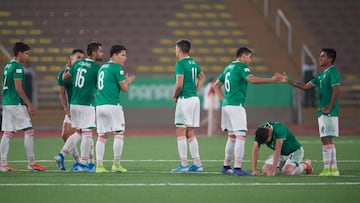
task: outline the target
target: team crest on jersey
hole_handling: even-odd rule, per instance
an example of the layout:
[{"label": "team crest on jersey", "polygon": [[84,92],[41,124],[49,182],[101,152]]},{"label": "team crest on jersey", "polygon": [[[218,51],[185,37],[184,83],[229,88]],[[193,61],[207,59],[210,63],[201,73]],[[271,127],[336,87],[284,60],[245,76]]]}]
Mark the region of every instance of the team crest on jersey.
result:
[{"label": "team crest on jersey", "polygon": [[122,69],[120,72],[120,75],[124,75],[124,71]]},{"label": "team crest on jersey", "polygon": [[248,68],[244,68],[245,73],[246,72],[250,72],[250,69]]},{"label": "team crest on jersey", "polygon": [[22,69],[16,69],[16,73],[22,73]]}]

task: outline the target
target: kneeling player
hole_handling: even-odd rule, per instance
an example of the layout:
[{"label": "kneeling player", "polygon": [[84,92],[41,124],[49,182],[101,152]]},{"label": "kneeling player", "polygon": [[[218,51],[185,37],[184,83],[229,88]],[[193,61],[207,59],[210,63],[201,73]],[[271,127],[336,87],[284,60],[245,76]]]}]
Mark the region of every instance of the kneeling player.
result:
[{"label": "kneeling player", "polygon": [[265,144],[270,148],[274,150],[274,153],[266,160],[264,165],[262,169],[262,174],[269,176],[274,176],[278,168],[284,175],[297,175],[302,173],[305,171],[306,174],[312,174],[312,169],[310,160],[303,162],[304,151],[302,145],[298,142],[293,134],[284,124],[277,122],[267,122],[267,123],[260,125],[257,129],[255,133],[255,141],[253,145],[252,154],[252,171],[253,175],[260,175],[260,173],[257,169],[257,164],[259,153],[260,145]]}]

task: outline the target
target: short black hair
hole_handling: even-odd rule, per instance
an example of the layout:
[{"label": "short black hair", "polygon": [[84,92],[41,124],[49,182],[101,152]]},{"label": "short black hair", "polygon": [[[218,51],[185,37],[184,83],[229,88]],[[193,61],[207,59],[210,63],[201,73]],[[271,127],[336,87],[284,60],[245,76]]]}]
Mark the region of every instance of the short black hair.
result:
[{"label": "short black hair", "polygon": [[119,53],[123,50],[128,50],[124,47],[126,46],[120,45],[113,45],[110,50],[110,58],[113,54],[117,54]]},{"label": "short black hair", "polygon": [[321,51],[326,53],[328,58],[330,58],[333,60],[331,61],[333,65],[334,61],[335,63],[336,57],[336,53],[335,49],[331,48],[322,48],[322,49]]},{"label": "short black hair", "polygon": [[190,41],[186,40],[179,40],[176,44],[177,47],[184,53],[189,53],[191,48],[191,44]]},{"label": "short black hair", "polygon": [[269,130],[270,129],[264,128],[258,128],[255,133],[255,141],[260,145],[266,143],[268,138]]},{"label": "short black hair", "polygon": [[249,48],[245,47],[242,47],[238,48],[238,49],[236,53],[236,58],[240,57],[244,54],[251,54],[252,52]]},{"label": "short black hair", "polygon": [[87,55],[90,56],[91,56],[93,52],[98,50],[102,45],[102,44],[97,42],[93,42],[93,43],[88,44],[87,49]]},{"label": "short black hair", "polygon": [[77,53],[80,53],[85,54],[83,50],[81,49],[73,49],[71,53],[71,55],[73,55]]},{"label": "short black hair", "polygon": [[25,42],[16,42],[13,47],[13,50],[14,56],[18,56],[19,52],[24,52],[30,50],[30,46],[29,45],[24,43]]}]

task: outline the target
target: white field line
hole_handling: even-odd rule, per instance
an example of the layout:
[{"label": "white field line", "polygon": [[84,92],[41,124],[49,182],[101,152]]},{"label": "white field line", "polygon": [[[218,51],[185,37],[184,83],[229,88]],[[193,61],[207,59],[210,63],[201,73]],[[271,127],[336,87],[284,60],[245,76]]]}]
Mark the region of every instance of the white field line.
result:
[{"label": "white field line", "polygon": [[226,186],[325,186],[323,185],[330,186],[343,186],[360,185],[360,182],[339,182],[327,183],[323,182],[309,183],[282,183],[279,182],[275,183],[133,183],[125,184],[127,183],[121,184],[122,183],[115,184],[103,183],[99,184],[93,183],[67,183],[63,184],[43,183],[0,183],[0,187],[6,187],[10,186],[15,187],[162,187],[166,186],[166,187],[170,186],[179,187],[185,186],[186,187],[192,186],[199,187],[204,187],[213,186],[217,187]]},{"label": "white field line", "polygon": [[[128,160],[124,159],[126,160],[120,160],[123,162],[178,162],[181,160],[176,160],[168,159],[170,160],[164,159],[152,159]],[[337,160],[337,162],[342,163],[360,163],[360,160]],[[27,160],[8,160],[9,163],[23,163],[27,162]],[[202,162],[223,162],[223,160],[202,160]],[[37,160],[37,162],[56,162],[53,160]],[[310,160],[313,162],[322,162],[322,160]],[[113,162],[113,160],[104,160],[104,162]],[[72,160],[65,160],[65,162],[75,162]],[[251,160],[243,160],[243,162],[251,162]],[[263,162],[266,160],[260,160],[257,162]]]},{"label": "white field line", "polygon": [[[219,171],[212,171],[194,172],[182,172],[176,173],[172,172],[169,170],[156,171],[146,170],[147,171],[141,170],[130,170],[132,171],[127,171],[126,174],[183,174],[187,173],[190,174],[209,175],[224,175]],[[83,173],[81,172],[75,172],[56,170],[48,170],[41,172],[36,171],[24,170],[19,169],[19,171],[23,172],[46,173]],[[341,175],[341,178],[360,178],[360,176],[354,175]],[[308,175],[305,176],[309,177],[318,177],[318,175],[316,174],[312,174]],[[110,174],[114,172],[110,172],[108,173],[102,173],[98,175]],[[119,175],[122,173],[118,173]]]}]

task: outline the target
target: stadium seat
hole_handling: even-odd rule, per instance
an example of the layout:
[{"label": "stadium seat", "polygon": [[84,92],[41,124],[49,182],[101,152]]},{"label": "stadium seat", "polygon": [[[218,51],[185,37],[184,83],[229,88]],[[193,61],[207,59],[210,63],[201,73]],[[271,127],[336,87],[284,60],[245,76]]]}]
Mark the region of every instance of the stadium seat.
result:
[{"label": "stadium seat", "polygon": [[210,10],[211,8],[212,7],[208,4],[200,4],[199,7],[200,10]]},{"label": "stadium seat", "polygon": [[7,17],[11,16],[11,12],[5,11],[0,11],[0,17]]}]

